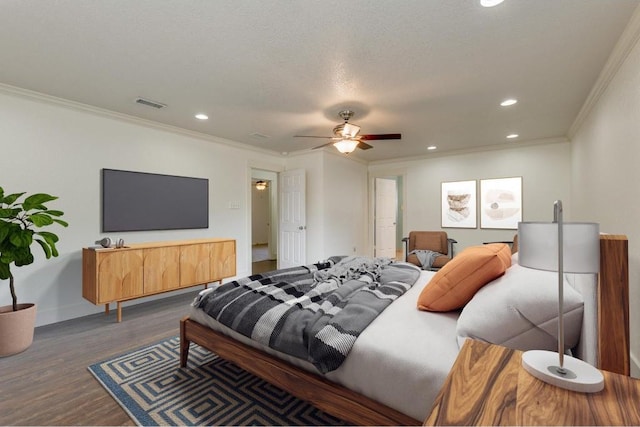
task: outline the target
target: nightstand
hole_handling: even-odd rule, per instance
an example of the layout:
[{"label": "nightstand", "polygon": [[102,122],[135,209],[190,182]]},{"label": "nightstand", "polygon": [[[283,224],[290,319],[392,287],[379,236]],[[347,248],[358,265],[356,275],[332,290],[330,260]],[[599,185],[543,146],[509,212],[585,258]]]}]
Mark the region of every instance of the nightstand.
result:
[{"label": "nightstand", "polygon": [[467,339],[434,403],[432,410],[423,425],[640,425],[640,380],[602,370],[605,380],[604,391],[589,394],[574,392],[549,385],[533,377],[521,367],[521,351]]}]

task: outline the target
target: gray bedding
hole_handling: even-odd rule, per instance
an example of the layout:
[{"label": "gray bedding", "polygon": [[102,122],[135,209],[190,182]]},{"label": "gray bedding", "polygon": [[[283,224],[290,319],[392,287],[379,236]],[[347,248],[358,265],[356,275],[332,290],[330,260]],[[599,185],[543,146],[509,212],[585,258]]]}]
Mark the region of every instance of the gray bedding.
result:
[{"label": "gray bedding", "polygon": [[327,262],[263,273],[224,284],[196,299],[193,306],[200,308],[215,320],[251,339],[276,350],[310,362],[323,374],[337,369],[345,359],[358,336],[386,307],[410,289],[420,275],[420,271],[412,264],[393,262],[385,258],[331,257]]}]

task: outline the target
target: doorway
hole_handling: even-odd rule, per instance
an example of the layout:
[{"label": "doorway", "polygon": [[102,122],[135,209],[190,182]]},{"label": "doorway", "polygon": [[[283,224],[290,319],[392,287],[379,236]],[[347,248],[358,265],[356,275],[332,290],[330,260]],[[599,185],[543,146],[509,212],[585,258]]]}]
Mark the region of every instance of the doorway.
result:
[{"label": "doorway", "polygon": [[374,222],[374,255],[377,257],[385,257],[394,258],[400,260],[404,259],[404,251],[402,243],[403,223],[403,213],[402,209],[403,203],[402,176],[374,177],[374,210],[373,214]]},{"label": "doorway", "polygon": [[274,172],[251,169],[251,274],[256,274],[276,269],[277,263],[277,205],[277,174]]}]

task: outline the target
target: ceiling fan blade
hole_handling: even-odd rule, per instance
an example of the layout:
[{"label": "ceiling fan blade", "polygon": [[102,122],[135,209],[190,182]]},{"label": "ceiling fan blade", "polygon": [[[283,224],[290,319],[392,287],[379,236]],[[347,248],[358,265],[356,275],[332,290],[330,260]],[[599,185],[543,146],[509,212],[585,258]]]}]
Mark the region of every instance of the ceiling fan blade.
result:
[{"label": "ceiling fan blade", "polygon": [[334,142],[328,142],[330,143],[323,144],[319,146],[314,147],[312,148],[313,150],[322,148],[327,146],[330,145],[334,144]]},{"label": "ceiling fan blade", "polygon": [[331,138],[335,138],[331,136],[319,136],[301,135],[295,135],[292,137],[297,137],[314,138],[326,138],[324,139]]},{"label": "ceiling fan blade", "polygon": [[401,134],[397,133],[398,134],[376,134],[360,135],[359,138],[361,140],[386,140],[401,139]]},{"label": "ceiling fan blade", "polygon": [[373,146],[361,141],[360,141],[357,147],[363,150],[367,150],[373,148]]}]

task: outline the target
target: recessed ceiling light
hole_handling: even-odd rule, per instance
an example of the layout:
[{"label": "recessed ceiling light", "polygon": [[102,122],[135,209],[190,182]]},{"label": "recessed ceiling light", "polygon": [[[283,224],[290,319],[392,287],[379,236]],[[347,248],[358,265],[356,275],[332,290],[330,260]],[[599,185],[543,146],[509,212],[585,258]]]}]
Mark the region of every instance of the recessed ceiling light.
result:
[{"label": "recessed ceiling light", "polygon": [[518,102],[517,99],[507,99],[500,103],[501,106],[510,106],[515,104]]},{"label": "recessed ceiling light", "polygon": [[198,114],[196,114],[195,117],[196,118],[200,120],[207,120],[209,118],[206,114],[200,113]]},{"label": "recessed ceiling light", "polygon": [[493,7],[498,5],[504,1],[505,0],[480,0],[480,4],[484,7]]},{"label": "recessed ceiling light", "polygon": [[517,134],[510,134],[506,136],[506,138],[511,139],[513,139],[519,137],[519,135]]},{"label": "recessed ceiling light", "polygon": [[436,146],[432,145],[430,146],[429,147],[428,145],[427,150],[436,150],[437,148]]}]

